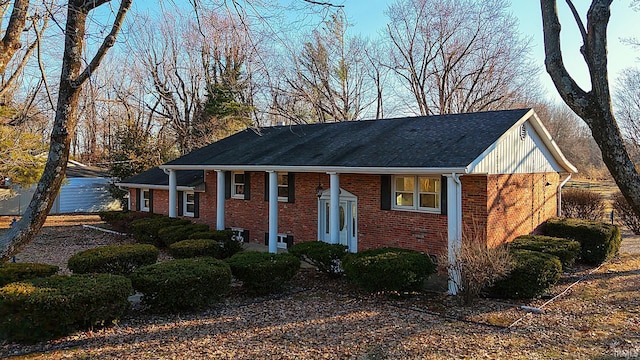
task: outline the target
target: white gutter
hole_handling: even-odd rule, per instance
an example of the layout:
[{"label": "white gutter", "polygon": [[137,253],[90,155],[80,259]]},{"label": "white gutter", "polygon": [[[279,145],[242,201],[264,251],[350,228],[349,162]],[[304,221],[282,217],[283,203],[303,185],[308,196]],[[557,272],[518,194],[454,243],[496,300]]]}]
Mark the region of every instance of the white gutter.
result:
[{"label": "white gutter", "polygon": [[180,165],[166,164],[160,166],[161,169],[184,170],[211,170],[234,171],[247,171],[266,172],[270,171],[283,172],[299,172],[316,173],[320,172],[327,173],[331,172],[340,173],[363,174],[376,174],[380,175],[393,174],[404,174],[409,175],[432,174],[465,173],[467,172],[465,167],[444,168],[434,168],[424,167],[420,168],[414,167],[350,167],[328,166],[292,166],[270,165]]},{"label": "white gutter", "polygon": [[[134,188],[139,188],[165,190],[169,190],[169,185],[155,185],[151,184],[133,183],[115,183],[115,185],[119,187]],[[204,190],[198,190],[197,191],[195,187],[179,186],[177,188],[178,191],[185,191],[204,192]]]},{"label": "white gutter", "polygon": [[562,201],[562,187],[571,179],[572,175],[571,173],[568,173],[567,177],[561,182],[560,183],[557,188],[557,216],[560,217],[562,216],[562,205],[561,207]]}]

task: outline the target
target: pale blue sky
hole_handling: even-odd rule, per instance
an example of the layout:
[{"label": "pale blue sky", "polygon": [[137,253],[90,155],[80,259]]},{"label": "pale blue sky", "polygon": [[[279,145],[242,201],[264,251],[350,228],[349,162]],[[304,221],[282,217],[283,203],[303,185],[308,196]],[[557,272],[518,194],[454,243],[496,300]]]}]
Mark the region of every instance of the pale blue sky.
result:
[{"label": "pale blue sky", "polygon": [[[635,50],[621,42],[621,38],[634,36],[640,38],[640,12],[632,11],[629,7],[629,1],[618,1],[613,2],[611,19],[608,27],[609,65],[610,79],[613,83],[622,69],[632,66],[639,66],[640,50]],[[544,54],[540,2],[536,0],[512,0],[511,12],[518,18],[520,25],[519,31],[527,36],[531,36],[533,49],[531,55],[535,63],[541,67],[541,83],[556,99],[555,90],[549,77],[544,70]],[[590,89],[587,68],[579,51],[582,42],[574,20],[564,0],[558,0],[558,7],[562,28],[561,37],[565,64],[580,86],[586,90]],[[393,1],[383,0],[348,0],[344,2],[346,15],[354,24],[354,31],[363,35],[374,34],[384,28],[386,21],[384,13],[387,7]],[[575,3],[586,25],[586,14],[590,1],[578,0]]]},{"label": "pale blue sky", "polygon": [[[615,0],[612,6],[612,14],[608,29],[609,57],[609,77],[613,86],[619,73],[625,68],[633,66],[639,66],[640,49],[634,49],[630,46],[622,43],[621,39],[625,37],[640,37],[640,15],[640,11],[633,11],[629,6],[629,0]],[[553,98],[559,99],[550,79],[544,70],[544,58],[542,28],[540,4],[539,0],[512,0],[511,11],[519,20],[519,32],[531,37],[532,45],[532,57],[535,64],[541,68],[540,83]],[[379,31],[383,31],[387,20],[385,11],[392,0],[333,0],[344,5],[344,10],[348,20],[354,25],[351,32],[375,39]],[[580,86],[587,90],[591,89],[586,66],[578,49],[582,42],[574,20],[564,0],[558,0],[558,6],[562,28],[562,44],[565,64]],[[143,0],[134,2],[134,8],[140,11],[157,10],[157,3]],[[586,12],[590,3],[588,0],[576,0],[574,2],[585,22]],[[164,0],[165,6],[190,7],[188,0]],[[302,4],[302,0],[276,0],[281,3]],[[205,3],[220,4],[221,0],[201,0]]]}]

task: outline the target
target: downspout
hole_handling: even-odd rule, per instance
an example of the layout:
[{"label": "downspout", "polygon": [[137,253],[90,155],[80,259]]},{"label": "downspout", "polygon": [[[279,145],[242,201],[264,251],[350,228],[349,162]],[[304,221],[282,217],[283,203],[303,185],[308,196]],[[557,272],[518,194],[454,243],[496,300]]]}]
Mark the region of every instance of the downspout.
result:
[{"label": "downspout", "polygon": [[562,205],[561,207],[562,199],[562,187],[571,179],[572,175],[570,172],[567,177],[562,181],[560,183],[557,188],[557,216],[560,217],[562,216]]},{"label": "downspout", "polygon": [[[449,205],[456,210],[448,211],[448,254],[449,272],[448,293],[451,295],[457,295],[461,282],[461,275],[457,258],[460,251],[462,239],[462,213],[461,186],[460,175],[453,173],[447,179],[452,178],[448,185],[455,185],[447,187],[447,197]],[[452,205],[452,200],[454,200]]]}]

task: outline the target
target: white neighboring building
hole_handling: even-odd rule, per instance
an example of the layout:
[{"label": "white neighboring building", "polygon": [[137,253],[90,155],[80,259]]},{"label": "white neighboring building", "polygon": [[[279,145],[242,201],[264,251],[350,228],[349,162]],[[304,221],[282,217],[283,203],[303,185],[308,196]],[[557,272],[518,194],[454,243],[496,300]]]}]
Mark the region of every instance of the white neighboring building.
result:
[{"label": "white neighboring building", "polygon": [[[120,210],[120,203],[113,198],[108,191],[108,186],[111,180],[108,173],[103,169],[85,165],[69,159],[67,167],[65,180],[49,214],[86,213],[91,213],[108,210]],[[14,188],[14,196],[8,199],[0,198],[0,216],[20,215],[24,213],[35,191],[35,185],[28,189]]]}]

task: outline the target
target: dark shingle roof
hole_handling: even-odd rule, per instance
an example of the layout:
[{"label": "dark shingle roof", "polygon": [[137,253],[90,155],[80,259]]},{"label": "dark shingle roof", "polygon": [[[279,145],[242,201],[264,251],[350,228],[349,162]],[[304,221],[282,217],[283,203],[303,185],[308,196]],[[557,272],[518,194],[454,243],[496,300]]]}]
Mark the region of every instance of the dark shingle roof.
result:
[{"label": "dark shingle roof", "polygon": [[528,109],[498,111],[432,116],[411,117],[381,120],[374,120],[261,128],[258,132],[248,129],[199,149],[172,161],[166,165],[252,165],[358,167],[409,167],[432,168],[465,167],[471,163],[530,110]]},{"label": "dark shingle roof", "polygon": [[[165,174],[163,170],[158,167],[156,167],[122,181],[119,183],[136,184],[140,184],[164,186],[168,186],[169,178],[167,174]],[[196,187],[204,182],[204,172],[201,170],[180,170],[176,172],[177,186],[192,187]]]}]

